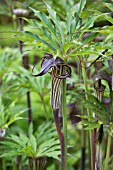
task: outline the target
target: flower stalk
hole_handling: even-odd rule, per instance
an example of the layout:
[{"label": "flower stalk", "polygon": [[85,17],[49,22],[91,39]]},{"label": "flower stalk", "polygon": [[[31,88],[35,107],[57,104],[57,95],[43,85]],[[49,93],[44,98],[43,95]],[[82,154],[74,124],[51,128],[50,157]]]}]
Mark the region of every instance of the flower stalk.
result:
[{"label": "flower stalk", "polygon": [[67,170],[67,114],[66,99],[66,79],[63,79],[62,86],[62,108],[63,122],[63,127],[64,141],[64,170]]},{"label": "flower stalk", "polygon": [[61,152],[61,160],[62,170],[65,170],[65,163],[64,150],[64,137],[60,127],[59,118],[58,113],[59,115],[59,110],[53,110],[54,119],[56,127],[57,133],[58,133],[58,137],[60,142]]}]

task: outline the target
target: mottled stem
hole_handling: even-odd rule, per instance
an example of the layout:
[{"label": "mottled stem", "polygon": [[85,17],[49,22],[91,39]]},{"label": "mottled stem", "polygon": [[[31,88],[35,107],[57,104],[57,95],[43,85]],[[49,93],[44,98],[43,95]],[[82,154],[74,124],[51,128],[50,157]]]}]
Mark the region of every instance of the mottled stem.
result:
[{"label": "mottled stem", "polygon": [[64,137],[62,132],[61,131],[59,119],[58,114],[59,110],[58,109],[53,111],[55,124],[56,125],[56,129],[58,134],[59,139],[61,148],[61,160],[62,166],[62,170],[67,170],[65,168],[65,164],[64,151]]},{"label": "mottled stem", "polygon": [[[32,120],[32,116],[31,105],[30,92],[27,92],[26,94],[27,98],[27,102],[28,114],[28,123],[30,124]],[[24,68],[28,69],[30,67],[28,65],[29,61],[28,56],[23,56],[22,59],[22,63],[24,67]],[[19,27],[19,31],[22,31],[23,29],[23,21],[21,17],[19,18],[18,19]],[[23,42],[21,41],[19,41],[20,52],[22,55],[23,51]]]}]

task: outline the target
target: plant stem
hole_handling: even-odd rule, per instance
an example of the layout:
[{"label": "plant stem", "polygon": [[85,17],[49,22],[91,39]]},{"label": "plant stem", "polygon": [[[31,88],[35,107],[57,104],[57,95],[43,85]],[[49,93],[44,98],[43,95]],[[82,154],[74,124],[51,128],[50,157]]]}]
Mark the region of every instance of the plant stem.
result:
[{"label": "plant stem", "polygon": [[67,114],[66,99],[66,79],[63,79],[62,88],[62,108],[63,122],[63,128],[64,142],[64,170],[67,170]]},{"label": "plant stem", "polygon": [[28,90],[27,95],[27,99],[28,111],[28,118],[29,124],[30,124],[32,120],[32,116],[31,105],[30,92]]},{"label": "plant stem", "polygon": [[[95,170],[95,150],[94,143],[95,143],[92,137],[92,133],[90,129],[89,133],[90,137],[90,143],[91,147],[89,149],[91,148],[91,170]],[[81,65],[82,63],[82,72],[84,84],[86,96],[86,100],[89,100],[88,93],[87,79],[86,68],[85,70],[86,67],[84,61],[82,61]],[[91,113],[89,109],[87,107],[87,111],[89,118],[91,115]],[[90,121],[90,118],[89,119]]]},{"label": "plant stem", "polygon": [[111,140],[111,135],[109,134],[107,148],[106,157],[105,161],[105,165],[104,170],[108,170],[108,164],[110,153]]},{"label": "plant stem", "polygon": [[[80,166],[80,170],[85,170],[85,160],[86,156],[85,152],[86,148],[86,133],[84,129],[83,130],[84,126],[83,124],[81,134],[81,143],[82,141],[81,146],[82,144],[81,153],[81,157]],[[81,114],[82,116],[84,112],[84,108],[82,106],[81,110]]]},{"label": "plant stem", "polygon": [[36,160],[34,158],[33,163],[33,170],[36,170]]},{"label": "plant stem", "polygon": [[59,139],[60,143],[61,151],[61,160],[62,166],[62,170],[65,170],[64,167],[65,169],[64,164],[65,164],[64,161],[65,163],[64,158],[64,137],[62,132],[61,132],[59,120],[58,116],[59,110],[58,108],[57,110],[53,110],[54,118],[55,123],[57,132],[58,134]]},{"label": "plant stem", "polygon": [[4,157],[2,160],[2,170],[6,170],[6,163]]}]

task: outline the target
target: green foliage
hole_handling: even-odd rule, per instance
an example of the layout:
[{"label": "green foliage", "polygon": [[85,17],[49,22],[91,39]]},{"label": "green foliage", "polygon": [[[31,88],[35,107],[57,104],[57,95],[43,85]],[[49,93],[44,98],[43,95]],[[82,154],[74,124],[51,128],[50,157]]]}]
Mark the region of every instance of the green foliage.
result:
[{"label": "green foliage", "polygon": [[46,127],[45,124],[44,122],[37,130],[35,133],[35,135],[33,135],[33,128],[31,124],[30,126],[28,138],[25,134],[20,133],[19,135],[15,135],[11,134],[7,137],[6,136],[5,140],[0,142],[2,144],[2,148],[6,150],[2,151],[1,152],[1,157],[6,157],[10,156],[10,157],[19,155],[23,155],[23,154],[27,156],[27,157],[36,158],[42,157],[44,156],[51,157],[56,159],[60,159],[58,157],[60,154],[60,148],[59,141],[57,138],[57,136],[54,125],[50,123],[46,123]]},{"label": "green foliage", "polygon": [[[67,45],[67,42],[71,41],[74,34],[74,31],[80,27],[81,23],[81,19],[79,16],[82,11],[84,8],[86,1],[80,1],[80,4],[78,4],[78,10],[76,13],[75,10],[77,5],[75,5],[72,9],[68,10],[66,20],[66,22],[62,21],[61,20],[59,16],[57,14],[55,10],[53,10],[46,2],[47,11],[48,9],[49,16],[48,16],[44,13],[31,8],[35,14],[41,21],[40,23],[33,20],[26,20],[31,23],[34,27],[39,29],[43,35],[43,39],[38,36],[38,35],[31,32],[25,31],[23,34],[31,36],[35,40],[39,42],[41,42],[46,45],[52,50],[56,52],[54,53],[59,53],[65,56],[68,50],[72,45],[71,42],[70,44],[68,43],[68,48],[66,51],[65,50]],[[65,54],[64,55],[64,50],[65,52]],[[45,40],[44,38],[45,36]]]},{"label": "green foliage", "polygon": [[14,111],[13,111],[17,101],[14,101],[10,104],[4,107],[2,103],[2,101],[0,101],[0,108],[1,106],[0,115],[0,128],[6,129],[7,128],[13,123],[18,120],[24,119],[23,116],[21,116],[27,109],[19,111],[20,112],[14,113]]},{"label": "green foliage", "polygon": [[[110,0],[101,2],[100,1],[80,0],[62,0],[58,1],[54,0],[46,0],[46,2],[39,0],[27,1],[23,0],[14,2],[6,0],[7,1],[0,1],[0,10],[1,32],[0,45],[4,48],[0,48],[0,131],[6,129],[6,137],[2,137],[0,153],[2,162],[2,169],[9,169],[9,165],[12,169],[16,169],[15,164],[16,156],[20,155],[22,159],[20,165],[22,169],[28,166],[28,157],[35,159],[40,158],[44,156],[48,157],[48,161],[47,170],[53,170],[57,164],[55,159],[59,160],[61,153],[59,142],[57,138],[57,134],[54,125],[44,120],[53,119],[52,111],[50,107],[50,101],[49,96],[51,83],[49,74],[39,78],[32,77],[32,69],[35,61],[44,56],[44,53],[52,53],[54,57],[59,56],[68,62],[66,63],[72,65],[72,75],[67,81],[67,89],[71,89],[67,94],[68,114],[67,118],[68,134],[68,144],[72,146],[68,148],[69,153],[72,155],[68,157],[68,170],[80,169],[83,170],[80,165],[84,156],[81,153],[84,147],[86,150],[85,169],[89,169],[89,147],[86,145],[89,138],[85,130],[92,132],[95,128],[98,129],[102,123],[103,124],[104,130],[104,136],[102,144],[103,152],[103,156],[102,161],[105,162],[106,149],[105,144],[107,137],[107,133],[112,136],[113,132],[113,100],[111,76],[112,72],[112,64],[111,59],[113,48],[112,42],[113,38],[113,20],[112,15],[113,9],[113,5]],[[101,103],[94,95],[94,86],[95,82],[93,80],[96,74],[100,75],[98,70],[106,70],[108,74],[103,73],[101,76],[101,83],[106,87],[103,96],[103,100]],[[22,18],[24,21],[24,31],[21,32],[17,31],[17,21],[16,16],[12,14],[14,7],[27,9],[29,14],[28,14],[27,18]],[[32,114],[32,122],[29,126],[28,124],[26,93],[30,91]],[[29,56],[29,70],[23,68],[22,63],[23,56]],[[20,54],[17,42],[19,40],[23,41],[23,54]],[[40,63],[34,70],[33,74],[38,74]],[[112,155],[110,155],[109,162],[109,168],[112,167]],[[86,70],[86,75],[85,80],[83,80],[83,70]],[[75,108],[70,108],[70,104],[74,104]],[[106,53],[102,54],[105,49],[109,50]],[[89,90],[85,93],[85,88]],[[62,117],[61,119],[61,129],[62,127]],[[87,110],[91,113],[89,116]],[[105,81],[109,79],[109,83]],[[78,121],[78,117],[82,119]],[[6,168],[3,168],[5,164]],[[84,82],[86,82],[86,87]]]},{"label": "green foliage", "polygon": [[[81,103],[84,107],[89,109],[97,115],[104,124],[109,124],[110,120],[110,114],[108,112],[108,110],[106,106],[102,103],[94,96],[90,94],[88,94],[88,96],[90,100],[87,100],[85,97],[84,93],[72,92],[70,90],[69,94],[73,95],[71,96],[73,97],[77,100],[79,101],[77,102],[81,102]],[[106,114],[107,112],[108,114]]]}]

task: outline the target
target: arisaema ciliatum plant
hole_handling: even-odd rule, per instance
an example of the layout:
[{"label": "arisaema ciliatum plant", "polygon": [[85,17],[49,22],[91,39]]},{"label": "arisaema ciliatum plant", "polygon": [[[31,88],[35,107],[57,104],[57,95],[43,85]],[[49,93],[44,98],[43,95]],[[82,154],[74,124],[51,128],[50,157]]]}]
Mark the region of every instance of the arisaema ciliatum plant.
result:
[{"label": "arisaema ciliatum plant", "polygon": [[[67,90],[63,88],[63,85],[65,85],[64,88],[66,86],[65,82],[67,77],[69,77],[71,73],[71,68],[66,64],[64,62],[60,57],[53,58],[53,55],[46,53],[44,57],[43,58],[41,65],[41,69],[39,73],[37,74],[33,74],[33,76],[39,77],[37,76],[42,76],[48,72],[51,69],[50,73],[52,81],[51,84],[51,107],[53,112],[55,124],[56,124],[56,128],[58,133],[58,136],[60,141],[61,149],[62,167],[63,169],[65,166],[65,160],[64,153],[64,149],[67,149],[64,142],[64,136],[65,134],[61,132],[59,118],[58,114],[59,116],[60,111],[62,112],[63,116],[65,115],[66,110],[64,110],[66,106],[66,102],[65,101],[66,97],[65,90]],[[67,120],[64,120],[64,126],[66,122],[65,121]],[[67,119],[66,117],[62,117],[64,118],[62,119]],[[62,97],[62,101],[61,99]],[[62,105],[62,109],[61,107]]]},{"label": "arisaema ciliatum plant", "polygon": [[[80,1],[79,6],[79,7],[75,13],[75,10],[76,6],[72,9],[70,9],[67,13],[66,22],[60,20],[55,11],[46,3],[45,2],[49,15],[45,15],[47,14],[41,12],[34,9],[32,9],[35,14],[40,20],[42,22],[38,22],[35,20],[30,20],[24,19],[27,21],[35,27],[43,36],[36,34],[31,31],[24,31],[22,34],[27,38],[35,41],[40,49],[41,51],[41,44],[44,44],[45,48],[45,55],[42,60],[41,69],[40,73],[34,74],[33,72],[33,76],[41,76],[50,71],[51,79],[52,77],[51,90],[51,106],[53,113],[57,131],[58,133],[59,138],[61,147],[61,154],[62,170],[67,169],[67,121],[66,100],[66,78],[70,77],[71,71],[70,67],[68,66],[67,61],[70,52],[73,45],[72,40],[74,36],[74,31],[80,27],[81,21],[80,16],[79,16],[85,5],[86,1]],[[61,128],[58,116],[61,113],[63,117],[63,131],[62,133]],[[48,50],[46,52],[46,45],[49,49],[49,53]],[[75,17],[76,15],[76,19],[75,21]]]},{"label": "arisaema ciliatum plant", "polygon": [[[106,170],[109,169],[109,160],[111,144],[112,132],[112,123],[113,119],[112,112],[112,81],[111,77],[112,75],[110,70],[108,71],[102,70],[95,75],[94,80],[94,96],[88,93],[88,97],[90,100],[85,99],[84,97],[84,93],[81,92],[81,93],[76,92],[72,93],[72,97],[73,95],[78,101],[76,102],[81,102],[81,103],[84,107],[89,109],[92,114],[90,117],[86,115],[80,116],[84,119],[80,122],[84,125],[84,130],[90,130],[91,132],[91,140],[93,144],[93,151],[92,149],[93,157],[93,167],[95,170],[102,169]],[[104,146],[104,145],[106,140],[108,141],[106,150]],[[103,155],[105,154],[106,156]]]}]

